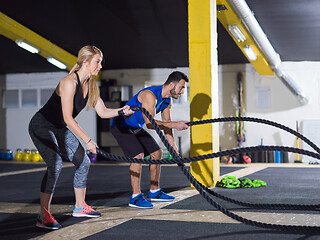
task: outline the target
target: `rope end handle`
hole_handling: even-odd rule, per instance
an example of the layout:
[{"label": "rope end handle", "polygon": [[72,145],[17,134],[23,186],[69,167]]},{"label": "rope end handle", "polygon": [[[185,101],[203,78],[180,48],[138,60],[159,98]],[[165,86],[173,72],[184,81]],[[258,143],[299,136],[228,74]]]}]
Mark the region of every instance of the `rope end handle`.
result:
[{"label": "rope end handle", "polygon": [[[132,116],[131,115],[129,116],[125,115],[123,110],[119,110],[118,113],[118,115],[123,117],[124,119],[128,119]],[[142,108],[138,106],[134,106],[129,108],[133,111],[140,111],[141,109]]]},{"label": "rope end handle", "polygon": [[131,115],[129,116],[124,115],[124,111],[123,110],[119,110],[118,113],[118,115],[124,118],[125,119],[127,119],[131,117]]}]

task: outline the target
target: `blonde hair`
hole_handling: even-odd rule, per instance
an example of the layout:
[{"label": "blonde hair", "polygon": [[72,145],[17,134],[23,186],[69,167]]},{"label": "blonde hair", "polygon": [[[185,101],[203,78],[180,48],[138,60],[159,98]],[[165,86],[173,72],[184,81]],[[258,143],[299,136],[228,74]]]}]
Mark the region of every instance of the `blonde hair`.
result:
[{"label": "blonde hair", "polygon": [[[92,59],[94,55],[98,54],[102,57],[104,56],[103,55],[100,49],[96,47],[91,45],[88,45],[83,47],[79,50],[77,63],[74,66],[70,71],[69,74],[73,73],[81,68],[84,61],[86,61],[90,62]],[[99,98],[100,94],[99,88],[95,81],[92,77],[90,77],[89,82],[89,97],[87,109],[88,110],[95,106]]]}]

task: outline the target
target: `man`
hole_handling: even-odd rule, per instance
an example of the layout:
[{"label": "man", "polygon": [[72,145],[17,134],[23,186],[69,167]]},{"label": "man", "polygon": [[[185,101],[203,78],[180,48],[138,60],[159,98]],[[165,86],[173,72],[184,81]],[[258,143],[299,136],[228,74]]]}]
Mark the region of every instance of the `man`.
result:
[{"label": "man", "polygon": [[[179,121],[175,122],[171,121],[170,111],[171,105],[171,97],[176,99],[184,92],[185,84],[189,79],[183,72],[175,71],[170,74],[166,82],[162,85],[145,88],[140,91],[128,101],[126,105],[133,106],[140,106],[146,109],[153,116],[161,112],[162,121],[156,120],[156,122],[163,131],[172,147],[178,152],[177,148],[175,144],[172,129],[183,130],[188,129],[187,121]],[[120,116],[112,119],[111,124],[111,132],[118,142],[124,153],[128,157],[132,157],[141,159],[150,154],[151,159],[161,159],[162,155],[162,150],[153,138],[143,128],[144,123],[148,129],[154,129],[149,120],[141,112],[137,111],[127,119]],[[133,193],[130,199],[129,206],[137,208],[153,208],[153,204],[146,200],[140,188],[141,174],[141,164],[135,163],[130,164],[130,174]],[[174,197],[166,194],[162,191],[159,185],[161,166],[153,164],[149,166],[150,174],[150,190],[147,197],[152,201],[173,201]]]}]

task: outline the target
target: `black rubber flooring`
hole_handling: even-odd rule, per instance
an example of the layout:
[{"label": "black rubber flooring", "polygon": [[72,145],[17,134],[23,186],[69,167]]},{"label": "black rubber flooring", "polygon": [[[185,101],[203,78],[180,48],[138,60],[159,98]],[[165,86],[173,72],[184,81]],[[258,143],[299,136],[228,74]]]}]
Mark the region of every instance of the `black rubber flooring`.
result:
[{"label": "black rubber flooring", "polygon": [[[131,194],[131,188],[129,174],[129,166],[124,166],[92,165],[88,176],[87,187],[87,201],[93,205],[112,206],[118,206],[127,205]],[[40,184],[45,171],[34,172],[0,177],[0,201],[7,202],[30,203],[39,202],[38,198],[40,189]],[[74,202],[73,191],[73,184],[74,167],[63,168],[59,177],[52,203],[69,204]],[[161,186],[167,191],[171,191],[191,186],[189,182],[182,172],[179,167],[171,166],[163,166],[161,169]],[[13,171],[44,167],[46,165],[32,164],[0,164],[1,168]],[[142,191],[146,193],[149,189],[149,170],[147,166],[143,166],[142,172],[141,187]],[[221,174],[225,174],[242,168],[236,167],[227,167],[221,169]]]},{"label": "black rubber flooring", "polygon": [[[287,233],[263,229],[243,224],[219,223],[207,223],[176,221],[144,220],[133,219],[110,229],[95,234],[84,239],[212,239],[260,239],[320,239],[320,235],[314,235]],[[319,185],[320,187],[319,168],[274,168],[270,167],[245,177],[264,180],[268,183],[267,187],[244,189],[231,189],[215,188],[214,190],[222,194],[245,202],[260,203],[318,204],[320,197]],[[111,166],[93,165],[90,170],[88,181],[87,201],[89,205],[127,207],[128,202],[131,192],[128,170],[128,166]],[[39,187],[44,171],[28,173],[0,177],[0,202],[33,203],[39,203]],[[48,232],[34,227],[36,214],[18,214],[0,213],[0,239],[28,239],[44,235]],[[74,170],[73,166],[63,169],[59,179],[53,200],[53,204],[74,204],[72,181]],[[162,187],[168,192],[178,190],[191,185],[178,167],[162,167],[161,182]],[[177,209],[217,211],[199,195],[197,195],[165,207],[171,209]],[[55,215],[56,219],[64,226],[71,226],[84,220],[64,215]],[[226,202],[217,200],[224,207],[234,211],[271,211],[269,210],[250,209]],[[142,182],[142,192],[147,192],[149,188],[149,175],[148,167],[143,167]],[[17,166],[7,166],[3,172],[42,167],[42,165],[35,164],[36,166],[22,164]],[[221,175],[230,173],[241,168],[235,167],[221,167]],[[0,168],[4,169],[4,164],[0,164]],[[314,214],[318,212],[309,212]]]},{"label": "black rubber flooring", "polygon": [[290,234],[277,231],[267,230],[242,224],[210,223],[166,221],[148,220],[131,220],[113,228],[90,236],[91,237],[84,238],[85,240],[112,239],[116,240],[119,239],[128,239],[132,240],[139,239],[161,240],[165,239],[172,240],[178,239],[191,240],[206,240],[210,239],[219,240],[238,240],[242,239],[247,240],[282,240],[302,239],[315,240],[320,238],[320,236],[315,235],[295,234]]},{"label": "black rubber flooring", "polygon": [[[320,193],[319,188],[320,184],[320,180],[319,176],[320,172],[320,168],[274,168],[270,167],[245,177],[252,179],[260,179],[267,182],[267,187],[253,188],[240,188],[236,189],[218,188],[214,188],[214,191],[226,196],[232,198],[245,202],[264,204],[270,203],[273,204],[300,204],[305,205],[312,204],[320,204]],[[170,205],[166,208],[173,209],[204,210],[215,210],[210,204],[203,200],[203,199],[199,194],[183,201],[178,202]],[[244,211],[244,210],[251,211],[265,211],[258,209],[250,209],[214,198],[213,198],[217,203],[221,204],[228,209]],[[287,212],[289,211],[283,210],[277,212]],[[288,212],[296,212],[291,210]]]},{"label": "black rubber flooring", "polygon": [[0,173],[10,172],[12,171],[16,171],[32,169],[46,167],[42,164],[35,164],[21,163],[17,164],[11,163],[7,163],[9,164],[0,164]]}]

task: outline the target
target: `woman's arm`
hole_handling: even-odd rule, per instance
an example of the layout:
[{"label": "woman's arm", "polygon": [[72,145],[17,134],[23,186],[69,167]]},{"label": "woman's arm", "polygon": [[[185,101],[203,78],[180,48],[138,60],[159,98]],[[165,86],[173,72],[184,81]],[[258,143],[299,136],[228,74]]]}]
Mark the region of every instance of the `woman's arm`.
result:
[{"label": "woman's arm", "polygon": [[119,111],[122,110],[125,116],[126,115],[131,115],[135,112],[129,109],[131,108],[128,106],[127,105],[121,108],[111,109],[112,108],[107,108],[101,98],[99,98],[95,106],[95,110],[99,116],[99,117],[104,118],[111,118],[115,117],[119,115]]},{"label": "woman's arm", "polygon": [[91,140],[91,139],[81,128],[75,120],[72,115],[74,106],[73,107],[74,96],[76,91],[76,87],[77,83],[76,82],[73,74],[71,74],[61,80],[58,87],[59,88],[59,92],[61,99],[63,118],[65,122],[71,131],[75,134],[86,143],[86,145],[87,149],[94,153],[96,153],[96,148],[97,146],[95,142]]}]

